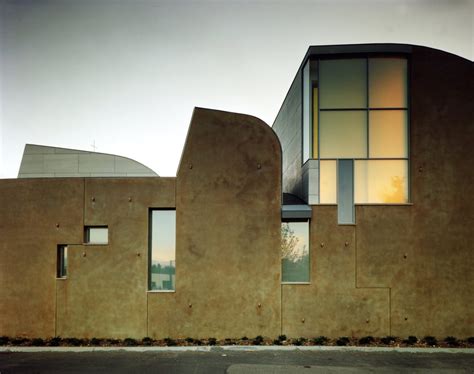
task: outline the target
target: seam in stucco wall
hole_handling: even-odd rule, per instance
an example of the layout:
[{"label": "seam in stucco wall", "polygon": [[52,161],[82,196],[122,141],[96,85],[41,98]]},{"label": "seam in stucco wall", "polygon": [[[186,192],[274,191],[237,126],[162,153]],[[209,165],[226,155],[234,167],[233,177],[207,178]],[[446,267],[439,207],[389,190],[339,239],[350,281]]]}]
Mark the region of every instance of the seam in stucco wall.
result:
[{"label": "seam in stucco wall", "polygon": [[392,335],[392,306],[391,287],[359,287],[357,283],[358,277],[358,258],[357,251],[358,247],[357,242],[358,244],[357,237],[357,227],[355,224],[354,229],[354,251],[355,257],[354,261],[355,267],[355,288],[358,289],[387,289],[389,298],[388,299],[388,315],[389,331],[389,335]]}]

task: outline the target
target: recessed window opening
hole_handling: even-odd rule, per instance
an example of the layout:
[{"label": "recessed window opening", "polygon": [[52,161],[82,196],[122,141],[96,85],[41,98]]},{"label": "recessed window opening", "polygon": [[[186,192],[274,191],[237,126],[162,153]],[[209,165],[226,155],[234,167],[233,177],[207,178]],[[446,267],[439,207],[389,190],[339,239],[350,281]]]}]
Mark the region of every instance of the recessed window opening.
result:
[{"label": "recessed window opening", "polygon": [[85,235],[84,242],[87,244],[108,244],[108,227],[106,226],[89,226],[85,227]]},{"label": "recessed window opening", "polygon": [[149,290],[154,291],[175,291],[176,263],[176,211],[169,209],[153,209],[150,211],[149,236],[150,236],[149,243]]},{"label": "recessed window opening", "polygon": [[281,250],[282,272],[281,279],[282,283],[310,283],[310,267],[309,244],[309,220],[302,220],[300,221],[283,221],[281,225]]},{"label": "recessed window opening", "polygon": [[67,276],[67,249],[68,249],[67,245],[58,245],[57,248],[57,278],[66,278]]}]

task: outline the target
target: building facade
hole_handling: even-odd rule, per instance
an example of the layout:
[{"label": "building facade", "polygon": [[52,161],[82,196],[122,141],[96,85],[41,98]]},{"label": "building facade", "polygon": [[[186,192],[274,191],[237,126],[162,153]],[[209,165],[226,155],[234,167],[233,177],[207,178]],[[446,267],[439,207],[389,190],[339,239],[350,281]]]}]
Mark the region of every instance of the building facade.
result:
[{"label": "building facade", "polygon": [[[309,47],[272,128],[253,116],[195,108],[177,174],[174,178],[159,177],[141,165],[109,159],[98,174],[64,176],[71,161],[80,173],[94,173],[86,168],[99,165],[102,161],[87,163],[88,156],[76,152],[69,162],[41,151],[44,174],[0,181],[0,316],[0,336],[71,337],[237,338],[243,336],[343,336],[423,335],[468,337],[474,335],[473,280],[474,257],[469,237],[472,232],[473,194],[473,79],[472,62],[441,51],[409,45],[375,44]],[[21,166],[40,168],[38,158],[26,152]]]}]

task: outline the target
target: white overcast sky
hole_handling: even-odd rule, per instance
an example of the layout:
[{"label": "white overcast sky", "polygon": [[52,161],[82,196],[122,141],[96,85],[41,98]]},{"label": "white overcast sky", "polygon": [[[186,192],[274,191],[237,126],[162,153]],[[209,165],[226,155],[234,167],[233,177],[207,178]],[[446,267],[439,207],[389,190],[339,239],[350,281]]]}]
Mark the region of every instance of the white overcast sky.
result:
[{"label": "white overcast sky", "polygon": [[95,142],[98,151],[130,157],[150,167],[162,176],[175,176],[193,108],[197,106],[251,114],[272,124],[304,55],[309,45],[387,42],[417,44],[445,50],[473,60],[473,23],[474,1],[464,0],[386,0],[242,1],[74,0],[0,0],[0,178],[16,178],[25,142],[86,150]]}]

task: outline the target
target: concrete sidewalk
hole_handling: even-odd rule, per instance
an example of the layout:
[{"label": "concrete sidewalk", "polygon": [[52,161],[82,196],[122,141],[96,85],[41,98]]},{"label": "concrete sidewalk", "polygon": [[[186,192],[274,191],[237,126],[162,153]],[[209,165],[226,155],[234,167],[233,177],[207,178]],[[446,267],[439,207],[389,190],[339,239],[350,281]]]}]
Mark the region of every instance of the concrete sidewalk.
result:
[{"label": "concrete sidewalk", "polygon": [[76,347],[70,346],[66,347],[34,346],[4,346],[0,347],[0,352],[78,352],[111,352],[116,351],[131,352],[209,352],[213,350],[236,351],[246,352],[247,351],[322,351],[335,352],[339,351],[346,352],[366,352],[370,353],[379,352],[421,353],[433,353],[474,354],[474,348],[421,348],[399,347],[371,347],[349,346],[297,346],[293,345],[283,346],[272,345],[268,346],[262,345],[230,345],[226,346],[159,346],[148,346],[120,347],[112,346],[108,347],[90,346],[91,347],[81,346]]}]

